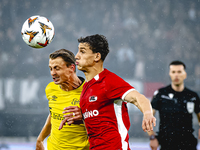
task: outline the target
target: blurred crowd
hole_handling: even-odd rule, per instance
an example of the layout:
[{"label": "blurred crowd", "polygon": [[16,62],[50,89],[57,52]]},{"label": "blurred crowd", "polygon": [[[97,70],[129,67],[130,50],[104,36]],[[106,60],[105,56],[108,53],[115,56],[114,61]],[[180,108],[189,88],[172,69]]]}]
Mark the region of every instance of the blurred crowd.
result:
[{"label": "blurred crowd", "polygon": [[[199,46],[200,36],[200,4],[199,0],[161,0],[113,0],[109,1],[105,0],[68,0],[64,1],[60,0],[47,0],[43,1],[37,0],[31,1],[17,0],[0,0],[0,78],[9,78],[7,77],[21,78],[49,76],[48,61],[48,56],[50,52],[61,48],[65,48],[71,50],[76,53],[78,44],[77,40],[79,37],[98,33],[106,36],[109,42],[110,48],[110,52],[104,66],[124,78],[129,79],[137,79],[143,82],[162,82],[164,83],[168,81],[168,64],[173,60],[181,60],[186,63],[188,75],[187,84],[198,90],[200,89],[200,50]],[[55,37],[51,44],[42,50],[34,50],[26,45],[21,38],[21,28],[25,20],[34,15],[39,15],[47,17],[54,25],[55,29]]]}]

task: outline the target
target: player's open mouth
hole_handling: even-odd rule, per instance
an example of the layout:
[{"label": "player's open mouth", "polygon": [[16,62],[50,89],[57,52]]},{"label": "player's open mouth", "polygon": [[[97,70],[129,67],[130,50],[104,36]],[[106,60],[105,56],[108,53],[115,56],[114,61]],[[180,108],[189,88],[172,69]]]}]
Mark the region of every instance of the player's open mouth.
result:
[{"label": "player's open mouth", "polygon": [[78,65],[80,63],[76,61],[76,65]]},{"label": "player's open mouth", "polygon": [[58,81],[59,78],[55,77],[53,77],[53,81],[56,81],[54,82]]}]

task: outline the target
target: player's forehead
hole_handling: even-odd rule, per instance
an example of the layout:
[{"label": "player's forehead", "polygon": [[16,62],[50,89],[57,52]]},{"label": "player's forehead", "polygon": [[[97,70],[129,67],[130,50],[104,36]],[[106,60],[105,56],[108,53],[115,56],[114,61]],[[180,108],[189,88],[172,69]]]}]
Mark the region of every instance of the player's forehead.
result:
[{"label": "player's forehead", "polygon": [[184,66],[182,65],[170,65],[170,71],[184,71]]},{"label": "player's forehead", "polygon": [[60,57],[59,57],[52,59],[51,57],[49,60],[49,67],[61,66],[66,64],[64,60]]},{"label": "player's forehead", "polygon": [[79,43],[78,47],[79,51],[81,49],[87,49],[85,50],[90,49],[90,44],[85,42],[86,43]]}]

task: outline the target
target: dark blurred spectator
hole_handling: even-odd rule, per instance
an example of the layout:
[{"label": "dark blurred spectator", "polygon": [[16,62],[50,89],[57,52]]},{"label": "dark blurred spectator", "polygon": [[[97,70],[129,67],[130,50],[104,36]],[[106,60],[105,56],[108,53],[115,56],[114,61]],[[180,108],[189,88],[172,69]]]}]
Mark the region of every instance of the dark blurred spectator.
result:
[{"label": "dark blurred spectator", "polygon": [[[124,43],[117,51],[116,56],[118,63],[118,68],[120,71],[119,70],[118,75],[123,76],[126,78],[132,78],[134,77],[135,61],[135,53],[133,49],[127,44],[129,43]],[[125,73],[129,72],[128,73],[128,74]]]}]

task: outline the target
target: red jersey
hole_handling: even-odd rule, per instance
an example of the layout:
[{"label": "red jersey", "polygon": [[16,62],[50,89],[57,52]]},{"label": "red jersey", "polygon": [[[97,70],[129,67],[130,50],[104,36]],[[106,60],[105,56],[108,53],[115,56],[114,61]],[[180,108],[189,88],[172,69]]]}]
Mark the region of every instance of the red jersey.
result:
[{"label": "red jersey", "polygon": [[124,98],[130,91],[135,90],[131,85],[115,74],[111,72],[106,69],[92,79],[84,84],[80,99],[80,105],[83,115],[89,138],[90,149],[101,150],[130,150],[128,141],[129,139],[128,131],[130,127],[130,122],[126,102],[123,101]]}]

